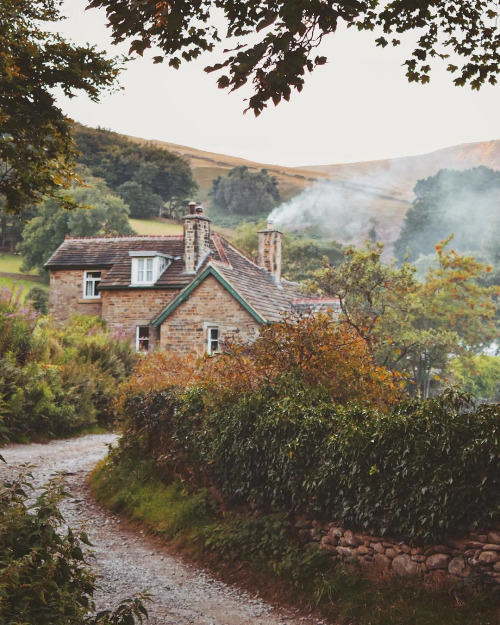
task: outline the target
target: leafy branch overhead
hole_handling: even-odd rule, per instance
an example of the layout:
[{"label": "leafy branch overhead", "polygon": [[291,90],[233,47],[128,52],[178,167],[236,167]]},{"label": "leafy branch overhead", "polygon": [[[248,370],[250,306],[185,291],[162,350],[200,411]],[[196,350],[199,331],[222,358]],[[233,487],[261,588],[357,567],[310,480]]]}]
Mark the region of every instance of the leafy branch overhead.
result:
[{"label": "leafy branch overhead", "polygon": [[[335,32],[340,25],[381,33],[376,42],[377,46],[400,45],[402,37],[409,33],[416,37],[415,48],[405,63],[407,80],[429,83],[431,68],[436,59],[447,60],[447,68],[454,76],[454,84],[461,86],[468,84],[475,90],[487,83],[496,84],[500,66],[500,37],[498,25],[499,10],[497,1],[479,0],[472,3],[468,0],[384,0],[220,0],[195,0],[191,2],[158,0],[131,2],[127,0],[90,0],[89,7],[104,8],[116,42],[131,39],[130,52],[141,55],[154,45],[161,51],[153,59],[158,63],[167,59],[170,66],[178,68],[182,61],[191,61],[204,52],[212,52],[224,38],[235,38],[235,48],[224,51],[223,61],[206,68],[207,72],[222,72],[218,79],[219,88],[234,90],[251,81],[254,89],[247,106],[258,116],[271,100],[276,106],[282,99],[289,100],[292,88],[302,91],[306,74],[328,61],[317,49],[324,37]],[[222,13],[225,17],[224,26],[220,26]]]},{"label": "leafy branch overhead", "polygon": [[[118,64],[92,46],[76,46],[52,31],[53,25],[61,20],[60,11],[61,0],[1,0],[0,9],[0,198],[4,198],[7,210],[17,213],[46,196],[59,196],[61,190],[76,178],[73,167],[76,150],[71,135],[71,122],[56,105],[53,90],[59,87],[69,98],[82,91],[96,102],[101,91],[112,86],[119,71]],[[69,207],[72,202],[62,200]]]}]

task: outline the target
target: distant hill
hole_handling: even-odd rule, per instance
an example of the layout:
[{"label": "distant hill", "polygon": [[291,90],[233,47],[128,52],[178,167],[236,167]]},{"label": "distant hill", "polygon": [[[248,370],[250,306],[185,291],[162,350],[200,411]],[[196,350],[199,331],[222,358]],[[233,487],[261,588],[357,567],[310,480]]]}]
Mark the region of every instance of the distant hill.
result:
[{"label": "distant hill", "polygon": [[[253,162],[246,159],[214,153],[172,143],[129,137],[133,141],[153,144],[183,156],[189,160],[196,181],[200,187],[197,200],[208,203],[212,180],[219,175],[224,175],[236,165],[245,165],[252,170],[266,169],[278,179],[282,197],[285,202],[301,200],[307,205],[314,201],[311,189],[317,182],[328,198],[328,189],[332,190],[331,214],[326,215],[326,220],[330,226],[327,234],[345,243],[350,242],[360,243],[374,227],[378,238],[386,242],[390,251],[399,234],[404,216],[413,198],[413,188],[417,180],[431,176],[444,168],[463,170],[481,165],[500,170],[500,140],[496,140],[452,146],[428,154],[391,159],[343,164],[307,165],[294,168]],[[343,227],[339,222],[336,232],[339,210],[352,216],[352,222]],[[300,230],[301,226],[296,223],[289,223],[283,225]]]},{"label": "distant hill", "polygon": [[309,166],[304,166],[298,169],[316,173],[326,174],[335,179],[342,180],[356,180],[361,184],[370,186],[390,195],[395,194],[411,201],[413,188],[417,180],[434,175],[441,169],[451,169],[462,170],[483,165],[495,170],[500,170],[500,139],[482,142],[462,144],[441,149],[427,154],[391,159],[340,164]]}]

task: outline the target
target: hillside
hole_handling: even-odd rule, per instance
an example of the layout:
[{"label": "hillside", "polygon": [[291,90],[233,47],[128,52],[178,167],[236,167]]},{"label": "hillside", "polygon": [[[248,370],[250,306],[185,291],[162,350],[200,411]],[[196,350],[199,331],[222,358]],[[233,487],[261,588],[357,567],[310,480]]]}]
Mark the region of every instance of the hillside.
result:
[{"label": "hillside", "polygon": [[452,146],[428,154],[391,159],[343,164],[309,165],[294,168],[254,162],[246,159],[214,153],[176,144],[133,137],[127,138],[140,143],[151,143],[188,158],[199,187],[197,200],[207,204],[213,179],[238,165],[245,165],[255,171],[265,168],[278,179],[282,196],[287,208],[276,221],[280,226],[294,230],[309,230],[346,243],[350,242],[359,243],[374,229],[378,238],[386,242],[390,251],[399,233],[405,213],[413,198],[413,188],[417,180],[433,175],[443,168],[457,169],[461,170],[481,165],[500,170],[500,140],[496,140]]},{"label": "hillside", "polygon": [[412,190],[417,180],[431,176],[443,168],[462,170],[483,165],[492,169],[500,170],[500,140],[492,140],[483,142],[462,144],[441,149],[427,154],[391,159],[340,164],[309,166],[302,166],[301,170],[325,174],[335,179],[357,182],[388,194],[398,194],[411,201],[412,197]]}]

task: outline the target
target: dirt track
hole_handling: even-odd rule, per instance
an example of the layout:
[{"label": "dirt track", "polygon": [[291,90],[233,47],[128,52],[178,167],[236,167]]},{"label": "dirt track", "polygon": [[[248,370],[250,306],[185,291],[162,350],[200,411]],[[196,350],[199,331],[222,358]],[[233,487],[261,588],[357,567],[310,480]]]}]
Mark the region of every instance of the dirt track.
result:
[{"label": "dirt track", "polygon": [[257,598],[212,578],[210,574],[193,566],[174,556],[156,540],[142,535],[122,524],[119,518],[112,515],[93,500],[86,485],[86,478],[90,470],[107,453],[107,446],[116,440],[115,436],[106,434],[85,436],[78,439],[55,441],[45,445],[15,445],[4,448],[1,452],[8,464],[0,467],[0,476],[12,475],[17,466],[27,462],[37,466],[33,473],[38,484],[46,483],[56,472],[64,472],[67,487],[74,498],[64,502],[62,510],[66,520],[71,527],[85,525],[93,547],[95,571],[99,574],[101,587],[96,598],[99,608],[113,606],[123,598],[145,589],[154,595],[154,602],[149,606],[150,622],[154,625],[321,625],[315,619],[276,609]]}]

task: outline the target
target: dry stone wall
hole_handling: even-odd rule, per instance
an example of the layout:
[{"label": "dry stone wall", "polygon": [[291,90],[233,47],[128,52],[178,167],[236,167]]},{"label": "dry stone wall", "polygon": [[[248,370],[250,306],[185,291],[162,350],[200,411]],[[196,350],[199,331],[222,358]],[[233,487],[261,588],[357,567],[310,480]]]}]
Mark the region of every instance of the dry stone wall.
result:
[{"label": "dry stone wall", "polygon": [[305,523],[300,531],[302,539],[319,543],[321,549],[329,554],[332,559],[344,563],[357,561],[362,565],[390,571],[397,575],[407,575],[424,577],[435,576],[444,576],[457,580],[476,580],[487,583],[500,584],[500,526],[485,532],[470,532],[468,536],[460,539],[448,539],[439,544],[418,547],[404,542],[362,533],[357,533],[333,523],[325,524],[312,521]]}]

